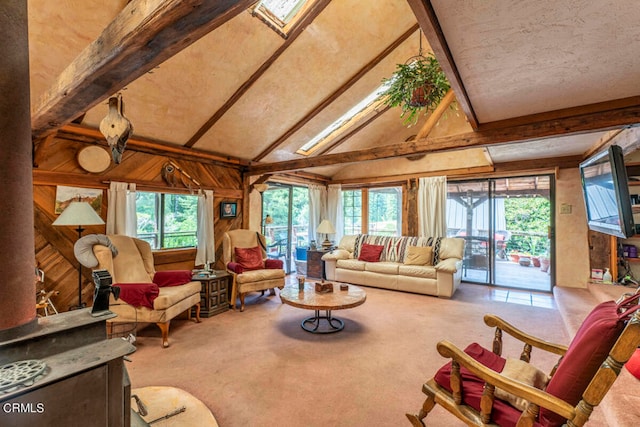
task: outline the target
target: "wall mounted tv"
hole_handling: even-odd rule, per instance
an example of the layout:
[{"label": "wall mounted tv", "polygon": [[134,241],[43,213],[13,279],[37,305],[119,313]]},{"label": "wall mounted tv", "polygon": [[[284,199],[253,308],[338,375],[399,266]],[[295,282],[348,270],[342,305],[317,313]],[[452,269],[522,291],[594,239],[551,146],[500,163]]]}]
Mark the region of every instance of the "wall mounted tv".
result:
[{"label": "wall mounted tv", "polygon": [[581,181],[586,208],[588,225],[589,229],[624,238],[634,235],[634,223],[628,186],[628,181],[622,149],[616,145],[611,145],[608,150],[598,153],[580,164]]}]

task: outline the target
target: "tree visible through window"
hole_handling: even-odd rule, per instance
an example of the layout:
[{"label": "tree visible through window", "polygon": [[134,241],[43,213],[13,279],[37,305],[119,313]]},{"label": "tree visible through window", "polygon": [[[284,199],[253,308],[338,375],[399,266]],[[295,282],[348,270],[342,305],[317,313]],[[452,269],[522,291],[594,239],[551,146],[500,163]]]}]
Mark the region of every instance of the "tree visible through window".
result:
[{"label": "tree visible through window", "polygon": [[165,249],[195,247],[197,243],[197,196],[178,194],[169,194],[150,192],[143,192],[137,191],[136,196],[137,234],[138,238],[147,241],[153,249]]},{"label": "tree visible through window", "polygon": [[400,187],[389,187],[387,188],[371,189],[368,194],[369,204],[368,215],[369,221],[368,234],[391,236],[401,236],[401,214],[402,192]]}]

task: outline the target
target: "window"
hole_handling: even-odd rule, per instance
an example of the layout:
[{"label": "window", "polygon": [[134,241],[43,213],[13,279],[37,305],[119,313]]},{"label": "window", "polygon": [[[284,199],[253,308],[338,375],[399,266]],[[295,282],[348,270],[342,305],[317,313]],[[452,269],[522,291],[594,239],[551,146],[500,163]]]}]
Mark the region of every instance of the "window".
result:
[{"label": "window", "polygon": [[344,231],[343,234],[348,235],[360,234],[362,229],[362,190],[347,190],[342,192],[343,196]]},{"label": "window", "polygon": [[401,215],[402,191],[400,187],[388,187],[390,188],[370,189],[368,197],[369,201],[368,218],[369,234],[389,236],[399,236],[402,234],[401,229]]},{"label": "window", "polygon": [[358,103],[296,151],[297,154],[308,155],[332,141],[345,132],[361,119],[377,109],[381,104],[380,97],[389,85],[386,83],[381,85],[366,97]]},{"label": "window", "polygon": [[302,18],[310,9],[315,0],[260,0],[253,10],[253,14],[259,18],[271,28],[285,38],[295,24],[301,20]]},{"label": "window", "polygon": [[195,247],[197,243],[196,233],[197,229],[197,196],[178,194],[171,194],[137,191],[136,196],[137,234],[138,238],[147,241],[153,249],[169,249]]},{"label": "window", "polygon": [[368,234],[391,236],[399,236],[403,233],[401,220],[402,216],[402,187],[384,187],[386,188],[343,190],[343,203],[344,235],[350,235],[363,233]]}]

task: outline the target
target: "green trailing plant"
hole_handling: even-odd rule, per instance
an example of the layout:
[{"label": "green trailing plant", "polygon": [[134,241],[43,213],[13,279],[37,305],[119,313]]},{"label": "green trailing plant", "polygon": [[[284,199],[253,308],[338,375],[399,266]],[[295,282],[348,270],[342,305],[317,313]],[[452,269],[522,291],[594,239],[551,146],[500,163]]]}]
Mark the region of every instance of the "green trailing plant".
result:
[{"label": "green trailing plant", "polygon": [[386,105],[392,107],[400,106],[402,111],[401,115],[404,124],[410,126],[416,123],[422,110],[427,113],[435,109],[450,88],[450,85],[437,60],[433,55],[424,56],[420,55],[412,58],[403,64],[397,64],[397,69],[391,77],[383,79],[383,83],[388,86],[381,96],[381,101]]}]

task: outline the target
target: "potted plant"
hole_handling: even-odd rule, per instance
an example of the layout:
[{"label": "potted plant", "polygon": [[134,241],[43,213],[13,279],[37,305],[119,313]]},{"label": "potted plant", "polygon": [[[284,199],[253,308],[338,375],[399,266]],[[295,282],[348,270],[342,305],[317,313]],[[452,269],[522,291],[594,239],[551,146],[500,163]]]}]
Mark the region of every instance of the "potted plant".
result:
[{"label": "potted plant", "polygon": [[435,109],[450,88],[449,84],[437,60],[433,55],[429,54],[428,56],[419,55],[409,59],[405,64],[397,64],[396,70],[392,76],[382,80],[388,86],[381,96],[382,102],[386,105],[392,107],[400,106],[402,111],[401,116],[404,124],[410,126],[416,123],[422,109],[426,113]]}]

